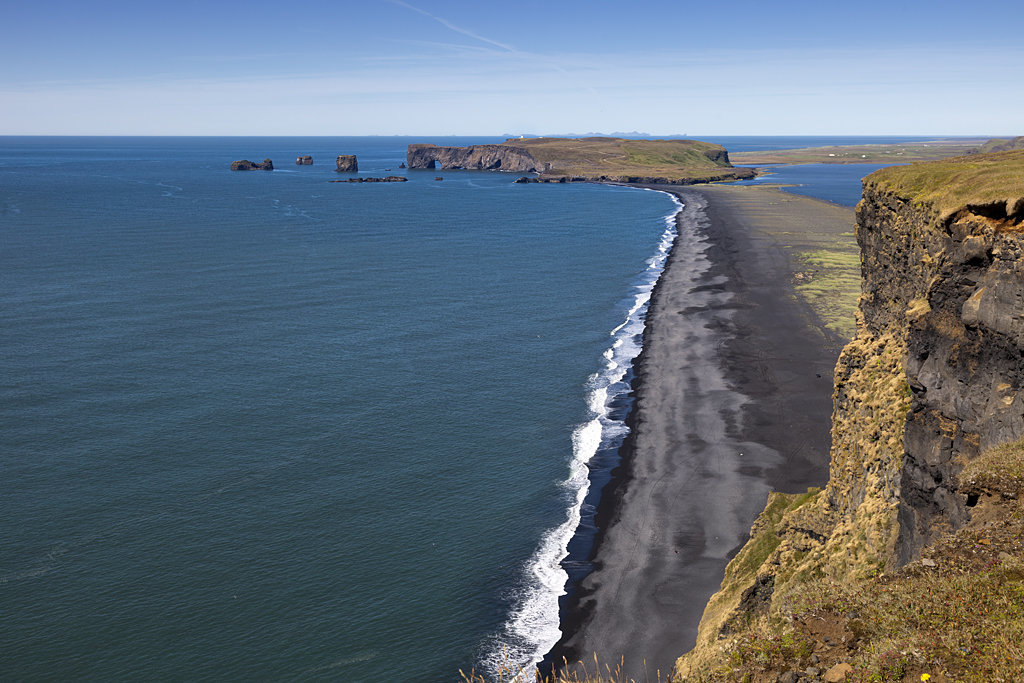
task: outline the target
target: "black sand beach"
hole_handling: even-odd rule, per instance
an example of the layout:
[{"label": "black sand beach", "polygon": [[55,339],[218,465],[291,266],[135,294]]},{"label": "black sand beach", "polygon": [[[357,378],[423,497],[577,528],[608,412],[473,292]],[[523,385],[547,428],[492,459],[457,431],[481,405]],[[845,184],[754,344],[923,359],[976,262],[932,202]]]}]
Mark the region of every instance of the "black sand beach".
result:
[{"label": "black sand beach", "polygon": [[593,556],[594,571],[581,582],[563,609],[562,628],[567,635],[553,650],[548,661],[587,661],[593,671],[593,655],[614,668],[622,660],[624,673],[643,682],[671,672],[675,660],[694,645],[698,623],[709,596],[718,589],[726,564],[743,543],[770,490],[801,491],[827,480],[833,366],[844,341],[829,331],[794,291],[794,249],[822,239],[844,239],[853,229],[853,212],[834,205],[765,188],[708,186],[697,189],[651,186],[677,195],[685,205],[677,216],[679,235],[650,301],[643,351],[636,364],[635,405],[629,419],[632,431],[621,451],[622,463],[603,493],[598,514],[599,535]]}]

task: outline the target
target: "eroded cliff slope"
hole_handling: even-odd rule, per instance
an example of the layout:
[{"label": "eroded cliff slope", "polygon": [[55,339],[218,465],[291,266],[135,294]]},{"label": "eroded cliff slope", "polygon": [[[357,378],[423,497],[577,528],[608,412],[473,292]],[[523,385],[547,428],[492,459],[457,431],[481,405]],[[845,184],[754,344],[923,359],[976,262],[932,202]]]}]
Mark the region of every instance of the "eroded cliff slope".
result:
[{"label": "eroded cliff slope", "polygon": [[[1024,152],[1005,152],[880,170],[865,179],[863,198],[857,209],[857,236],[862,258],[862,288],[856,336],[843,352],[836,366],[830,475],[826,488],[797,495],[775,493],[752,529],[750,541],[729,565],[722,587],[706,608],[696,649],[678,661],[677,680],[847,680],[898,680],[921,673],[968,681],[980,671],[995,678],[1015,670],[1012,658],[1002,670],[1000,655],[973,651],[970,623],[982,634],[999,628],[1000,619],[1019,626],[1023,592],[1020,538],[1022,512],[1012,483],[1024,475],[1015,469],[1024,455],[1024,266]],[[985,605],[985,615],[943,613],[941,607],[931,607],[932,623],[917,608],[948,588],[947,604],[975,601]],[[1010,465],[1005,484],[979,489],[976,483],[999,453]],[[992,551],[995,524],[1008,540],[981,564],[966,561]],[[866,614],[890,592],[903,601],[869,618]],[[999,498],[981,514],[977,505],[987,497]],[[998,604],[969,596],[976,587]],[[966,465],[979,470],[967,481],[962,475]]]}]

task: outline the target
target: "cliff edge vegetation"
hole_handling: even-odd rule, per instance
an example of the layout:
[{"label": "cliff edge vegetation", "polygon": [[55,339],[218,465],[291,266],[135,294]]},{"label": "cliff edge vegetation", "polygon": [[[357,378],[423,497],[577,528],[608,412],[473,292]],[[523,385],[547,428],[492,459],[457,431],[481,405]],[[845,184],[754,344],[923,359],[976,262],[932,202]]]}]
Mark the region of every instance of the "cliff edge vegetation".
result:
[{"label": "cliff edge vegetation", "polygon": [[773,493],[751,531],[751,539],[728,565],[721,590],[710,600],[701,622],[696,648],[677,661],[675,681],[1010,681],[1024,676],[1024,335],[1024,151],[1006,151],[884,169],[866,177],[855,229],[861,252],[862,285],[856,335],[840,356],[835,372],[830,477],[826,487],[797,494]]},{"label": "cliff edge vegetation", "polygon": [[748,178],[756,176],[754,169],[733,167],[725,149],[719,145],[695,140],[641,140],[594,137],[590,138],[530,138],[510,139],[498,145],[476,145],[468,147],[442,147],[425,144],[410,145],[407,154],[408,167],[413,169],[456,168],[529,172],[537,172],[541,182],[575,182],[580,181],[687,184]]}]

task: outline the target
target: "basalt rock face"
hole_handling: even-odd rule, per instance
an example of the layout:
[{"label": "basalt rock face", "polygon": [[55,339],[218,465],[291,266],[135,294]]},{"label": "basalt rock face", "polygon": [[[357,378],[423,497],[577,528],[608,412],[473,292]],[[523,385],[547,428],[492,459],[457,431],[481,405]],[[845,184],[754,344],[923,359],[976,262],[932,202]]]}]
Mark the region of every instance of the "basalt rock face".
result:
[{"label": "basalt rock face", "polygon": [[708,150],[702,153],[707,158],[718,165],[727,166],[731,166],[727,151],[723,148],[718,150]]},{"label": "basalt rock face", "polygon": [[481,170],[495,170],[521,172],[540,172],[546,170],[546,166],[537,161],[528,151],[522,148],[508,145],[474,145],[466,147],[444,147],[428,144],[413,144],[408,146],[407,157],[408,169],[435,169],[439,166],[445,170],[458,169]]},{"label": "basalt rock face", "polygon": [[230,169],[234,171],[259,170],[274,170],[273,161],[268,158],[261,162],[254,162],[247,160],[240,160],[232,162]]},{"label": "basalt rock face", "polygon": [[336,172],[357,172],[358,168],[357,157],[354,155],[338,155],[336,161]]},{"label": "basalt rock face", "polygon": [[1024,214],[1018,207],[968,207],[946,220],[937,220],[928,210],[890,192],[868,185],[858,212],[858,236],[863,256],[864,297],[861,306],[867,328],[902,330],[906,348],[904,365],[912,399],[906,422],[900,487],[898,565],[916,559],[921,548],[941,533],[960,528],[970,519],[965,497],[958,492],[958,475],[964,464],[985,449],[1024,437],[1024,239],[1019,231]]}]

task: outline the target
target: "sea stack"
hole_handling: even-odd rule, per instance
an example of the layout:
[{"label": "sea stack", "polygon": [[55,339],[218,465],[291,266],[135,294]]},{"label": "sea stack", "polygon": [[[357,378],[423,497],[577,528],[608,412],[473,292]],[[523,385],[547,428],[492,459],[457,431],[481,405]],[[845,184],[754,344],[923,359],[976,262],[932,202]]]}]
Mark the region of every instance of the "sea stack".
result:
[{"label": "sea stack", "polygon": [[338,155],[336,161],[336,172],[358,172],[358,167],[356,155]]},{"label": "sea stack", "polygon": [[296,165],[313,165],[313,160],[312,156],[308,155],[298,156],[296,160]]},{"label": "sea stack", "polygon": [[274,170],[272,159],[267,158],[262,162],[254,162],[247,160],[239,160],[232,163],[230,168],[234,171],[261,170]]}]

